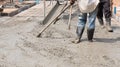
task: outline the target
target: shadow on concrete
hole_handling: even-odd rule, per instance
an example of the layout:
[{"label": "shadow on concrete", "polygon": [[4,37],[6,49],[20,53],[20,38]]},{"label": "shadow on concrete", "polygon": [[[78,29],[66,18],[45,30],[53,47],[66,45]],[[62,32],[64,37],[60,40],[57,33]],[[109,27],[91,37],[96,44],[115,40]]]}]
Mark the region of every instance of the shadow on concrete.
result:
[{"label": "shadow on concrete", "polygon": [[114,33],[113,31],[113,36],[116,35],[118,36],[115,38],[94,38],[95,40],[95,42],[99,42],[110,43],[114,43],[119,41],[120,43],[120,36],[118,35],[120,32],[119,33],[120,27],[120,26],[112,26]]},{"label": "shadow on concrete", "polygon": [[112,26],[113,29],[120,29],[120,26]]},{"label": "shadow on concrete", "polygon": [[117,39],[114,39],[110,38],[112,39],[106,38],[94,38],[96,42],[100,42],[109,43],[114,43],[118,41],[120,41],[120,37],[115,38]]}]

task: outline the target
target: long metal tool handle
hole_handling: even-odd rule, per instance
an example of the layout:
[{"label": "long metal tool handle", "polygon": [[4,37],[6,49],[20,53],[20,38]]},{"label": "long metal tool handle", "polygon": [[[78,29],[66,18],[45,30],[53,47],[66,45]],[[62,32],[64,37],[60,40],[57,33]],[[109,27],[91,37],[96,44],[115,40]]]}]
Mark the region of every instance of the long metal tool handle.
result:
[{"label": "long metal tool handle", "polygon": [[61,14],[72,5],[70,3],[68,6],[63,9],[64,10],[60,12],[62,13],[58,14],[59,15],[55,17],[52,22],[51,22],[45,26],[46,27],[42,29],[40,33],[39,33],[37,37],[40,37],[43,32],[53,23],[55,22],[53,21],[56,21]]},{"label": "long metal tool handle", "polygon": [[68,23],[68,28],[70,31],[71,27],[71,21],[72,9],[72,5],[70,8],[69,20]]},{"label": "long metal tool handle", "polygon": [[[61,9],[61,13],[65,8],[67,6],[68,3],[66,2],[62,9]],[[54,24],[56,24],[56,22],[61,18],[59,16],[58,19],[56,21],[54,21]],[[58,1],[59,2],[59,1]],[[59,4],[60,4],[60,3]]]}]

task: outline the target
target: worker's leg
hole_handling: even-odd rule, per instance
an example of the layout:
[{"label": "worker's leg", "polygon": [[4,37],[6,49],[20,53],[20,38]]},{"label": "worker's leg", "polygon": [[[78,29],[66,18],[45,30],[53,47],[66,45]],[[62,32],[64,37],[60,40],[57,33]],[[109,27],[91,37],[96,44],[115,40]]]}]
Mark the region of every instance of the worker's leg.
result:
[{"label": "worker's leg", "polygon": [[93,12],[89,13],[89,18],[87,31],[88,41],[92,42],[93,37],[95,28],[95,22],[98,9],[98,6]]},{"label": "worker's leg", "polygon": [[113,32],[113,30],[111,26],[111,17],[110,4],[110,0],[108,0],[104,3],[103,7],[104,6],[103,10],[104,8],[104,12],[106,23],[106,27],[108,31],[109,32]]},{"label": "worker's leg", "polygon": [[97,17],[99,22],[101,26],[104,26],[103,17],[103,4],[105,3],[101,2],[100,2],[98,6],[98,10]]},{"label": "worker's leg", "polygon": [[84,30],[87,19],[87,13],[80,13],[79,17],[79,21],[77,25],[77,28],[76,32],[77,36],[75,40],[72,42],[76,43],[79,43],[81,40],[82,35]]}]

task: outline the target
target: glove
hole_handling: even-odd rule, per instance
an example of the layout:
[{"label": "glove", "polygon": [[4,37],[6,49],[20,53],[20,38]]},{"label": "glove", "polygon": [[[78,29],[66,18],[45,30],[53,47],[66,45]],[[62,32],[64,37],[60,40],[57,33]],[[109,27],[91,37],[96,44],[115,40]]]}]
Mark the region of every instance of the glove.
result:
[{"label": "glove", "polygon": [[70,0],[70,4],[73,5],[74,4],[76,0]]}]

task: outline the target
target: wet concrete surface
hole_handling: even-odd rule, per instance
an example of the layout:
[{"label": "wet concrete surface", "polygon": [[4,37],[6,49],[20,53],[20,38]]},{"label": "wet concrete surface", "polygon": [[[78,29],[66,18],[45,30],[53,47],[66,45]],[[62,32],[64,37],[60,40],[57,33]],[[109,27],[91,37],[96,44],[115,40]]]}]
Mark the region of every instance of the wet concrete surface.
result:
[{"label": "wet concrete surface", "polygon": [[68,24],[67,26],[68,19],[66,18],[64,18],[64,16],[68,17],[69,12],[64,13],[62,19],[57,22],[57,23],[52,25],[42,34],[42,38],[38,38],[36,37],[44,26],[42,25],[40,25],[40,21],[42,21],[44,15],[40,13],[43,13],[38,6],[41,6],[39,5],[35,5],[38,7],[33,7],[13,17],[4,17],[0,18],[0,67],[119,67],[120,65],[120,27],[119,22],[115,21],[117,20],[112,19],[112,26],[114,30],[114,32],[112,33],[107,32],[105,28],[103,29],[100,27],[98,21],[96,21],[96,28],[94,38],[94,42],[91,43],[87,41],[86,30],[85,28],[85,30],[82,38],[82,42],[78,44],[71,43],[71,40],[75,38],[76,34],[75,34],[78,17],[77,18],[78,13],[76,10],[75,6],[74,8],[72,18],[71,26],[71,30],[68,30]]}]

